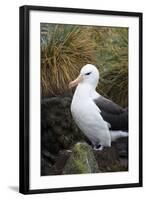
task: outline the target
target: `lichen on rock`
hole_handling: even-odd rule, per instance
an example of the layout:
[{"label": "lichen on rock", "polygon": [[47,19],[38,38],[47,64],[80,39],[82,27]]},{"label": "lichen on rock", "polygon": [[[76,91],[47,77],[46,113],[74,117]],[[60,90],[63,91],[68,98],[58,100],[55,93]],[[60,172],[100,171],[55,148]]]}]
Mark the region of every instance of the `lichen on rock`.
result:
[{"label": "lichen on rock", "polygon": [[72,153],[67,161],[65,166],[64,169],[63,174],[74,174],[91,173],[96,173],[100,172],[98,166],[97,162],[96,161],[91,147],[86,143],[77,143],[72,150]]}]

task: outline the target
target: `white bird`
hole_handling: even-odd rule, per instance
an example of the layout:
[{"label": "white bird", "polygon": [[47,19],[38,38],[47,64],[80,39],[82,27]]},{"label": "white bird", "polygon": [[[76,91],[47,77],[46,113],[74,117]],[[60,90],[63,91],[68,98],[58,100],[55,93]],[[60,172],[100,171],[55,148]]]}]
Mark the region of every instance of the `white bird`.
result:
[{"label": "white bird", "polygon": [[114,131],[110,131],[109,128],[111,128],[111,124],[103,119],[100,108],[97,106],[94,100],[99,100],[102,96],[98,93],[95,90],[99,81],[99,72],[97,68],[93,65],[91,64],[87,64],[82,68],[78,77],[73,81],[69,83],[69,87],[71,88],[76,86],[77,84],[77,87],[74,94],[71,105],[71,111],[73,118],[75,121],[77,125],[81,130],[88,138],[91,142],[94,149],[97,150],[102,150],[104,146],[105,147],[110,147],[113,140],[115,140],[120,137],[127,137],[128,133],[120,130]]}]

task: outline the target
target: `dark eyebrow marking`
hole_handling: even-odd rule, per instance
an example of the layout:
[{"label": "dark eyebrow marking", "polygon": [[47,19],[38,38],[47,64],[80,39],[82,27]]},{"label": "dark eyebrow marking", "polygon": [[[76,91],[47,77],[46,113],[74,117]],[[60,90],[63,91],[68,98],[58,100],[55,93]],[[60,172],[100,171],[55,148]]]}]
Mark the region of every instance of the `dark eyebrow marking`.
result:
[{"label": "dark eyebrow marking", "polygon": [[84,74],[86,75],[90,75],[92,73],[90,72],[86,73]]}]

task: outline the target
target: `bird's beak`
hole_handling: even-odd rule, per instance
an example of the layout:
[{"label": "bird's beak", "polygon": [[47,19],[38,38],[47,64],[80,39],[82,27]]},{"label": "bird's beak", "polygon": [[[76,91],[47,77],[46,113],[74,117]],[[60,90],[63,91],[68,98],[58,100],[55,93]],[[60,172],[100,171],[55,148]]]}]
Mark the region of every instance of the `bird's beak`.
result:
[{"label": "bird's beak", "polygon": [[70,88],[74,87],[80,83],[83,79],[82,75],[79,75],[77,78],[69,83],[69,88]]}]

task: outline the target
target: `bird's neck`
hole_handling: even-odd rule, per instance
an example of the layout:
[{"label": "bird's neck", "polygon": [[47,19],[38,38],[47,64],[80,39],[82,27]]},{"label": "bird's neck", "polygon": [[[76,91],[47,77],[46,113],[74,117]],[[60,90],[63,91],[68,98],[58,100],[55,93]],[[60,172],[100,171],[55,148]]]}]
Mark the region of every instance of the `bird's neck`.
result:
[{"label": "bird's neck", "polygon": [[76,98],[85,99],[86,97],[86,99],[91,97],[92,98],[93,93],[94,93],[96,88],[91,85],[87,83],[82,83],[78,85],[75,91],[74,97]]}]

